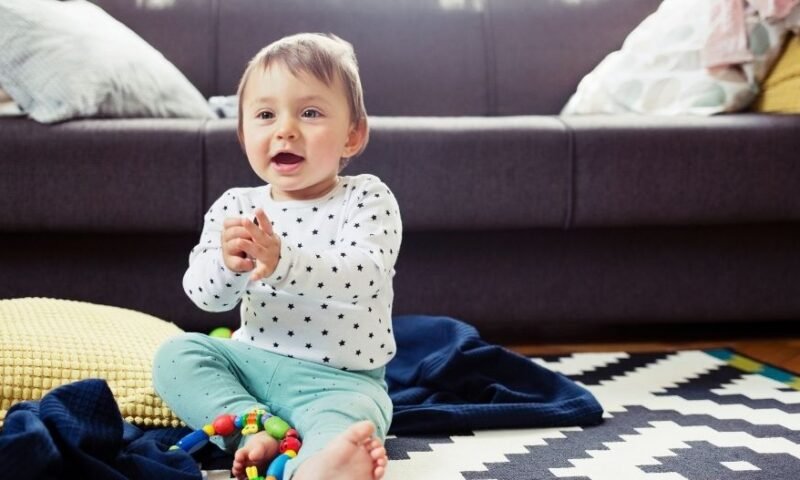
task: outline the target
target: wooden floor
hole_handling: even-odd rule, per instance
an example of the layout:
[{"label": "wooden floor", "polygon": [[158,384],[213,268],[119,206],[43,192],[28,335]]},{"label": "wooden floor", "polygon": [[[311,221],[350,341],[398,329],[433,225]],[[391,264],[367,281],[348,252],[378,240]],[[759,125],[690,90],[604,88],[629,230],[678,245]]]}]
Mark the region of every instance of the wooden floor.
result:
[{"label": "wooden floor", "polygon": [[777,339],[700,341],[696,340],[688,341],[647,342],[599,343],[552,344],[542,345],[513,345],[508,348],[525,355],[540,355],[582,352],[623,351],[634,352],[697,349],[728,347],[757,360],[800,374],[800,338]]}]

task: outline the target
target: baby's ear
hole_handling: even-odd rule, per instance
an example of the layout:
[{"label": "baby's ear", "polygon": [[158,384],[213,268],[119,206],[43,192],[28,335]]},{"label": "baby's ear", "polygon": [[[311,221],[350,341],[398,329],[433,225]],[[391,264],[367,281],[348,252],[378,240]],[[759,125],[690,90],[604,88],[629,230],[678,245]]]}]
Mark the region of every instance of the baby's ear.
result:
[{"label": "baby's ear", "polygon": [[345,158],[350,158],[356,156],[362,152],[368,142],[369,132],[367,119],[363,118],[355,125],[351,126],[345,146],[345,150],[343,156]]}]

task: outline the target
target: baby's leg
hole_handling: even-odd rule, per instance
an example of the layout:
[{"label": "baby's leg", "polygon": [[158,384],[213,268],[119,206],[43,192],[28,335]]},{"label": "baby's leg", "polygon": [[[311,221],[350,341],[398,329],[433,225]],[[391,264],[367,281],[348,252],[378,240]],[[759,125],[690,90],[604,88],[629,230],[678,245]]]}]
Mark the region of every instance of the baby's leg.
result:
[{"label": "baby's leg", "polygon": [[[198,429],[213,422],[215,418],[224,413],[240,415],[255,407],[266,408],[264,401],[268,396],[269,382],[282,358],[264,351],[233,340],[213,338],[198,333],[189,333],[168,339],[156,353],[153,369],[153,381],[155,390],[178,417],[193,429]],[[241,438],[238,433],[215,443],[232,453],[239,445]]]}]

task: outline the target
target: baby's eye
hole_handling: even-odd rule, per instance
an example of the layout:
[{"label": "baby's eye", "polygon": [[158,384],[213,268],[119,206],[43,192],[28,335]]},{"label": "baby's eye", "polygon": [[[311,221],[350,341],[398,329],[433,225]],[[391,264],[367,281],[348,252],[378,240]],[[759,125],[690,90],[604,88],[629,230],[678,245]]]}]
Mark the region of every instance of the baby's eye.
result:
[{"label": "baby's eye", "polygon": [[264,111],[258,113],[257,118],[264,120],[267,120],[273,118],[274,116],[272,112]]},{"label": "baby's eye", "polygon": [[318,110],[314,109],[307,109],[303,111],[302,116],[302,117],[307,118],[316,118],[320,116],[321,116],[321,114]]}]

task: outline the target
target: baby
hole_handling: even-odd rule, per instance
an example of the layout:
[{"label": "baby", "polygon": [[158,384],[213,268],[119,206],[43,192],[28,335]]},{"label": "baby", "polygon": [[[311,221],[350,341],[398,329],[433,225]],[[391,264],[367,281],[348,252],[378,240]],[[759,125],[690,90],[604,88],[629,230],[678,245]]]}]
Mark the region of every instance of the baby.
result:
[{"label": "baby", "polygon": [[[332,35],[300,34],[280,39],[261,50],[249,63],[240,81],[238,136],[252,169],[267,185],[251,188],[233,188],[224,193],[207,212],[199,243],[192,249],[182,285],[193,303],[207,311],[228,311],[241,302],[241,325],[229,341],[191,332],[166,341],[154,359],[154,388],[175,413],[193,428],[201,428],[222,414],[242,415],[257,406],[286,420],[299,431],[304,443],[297,457],[287,462],[284,479],[380,479],[388,462],[383,443],[393,412],[384,377],[386,365],[396,352],[391,319],[394,267],[401,243],[402,227],[398,206],[389,188],[373,175],[339,176],[348,160],[362,151],[368,140],[368,125],[355,55],[350,44]],[[263,431],[253,435],[213,438],[222,447],[235,452],[232,473],[239,479],[246,478],[245,468],[255,465],[262,470],[278,453],[279,443]]]}]

